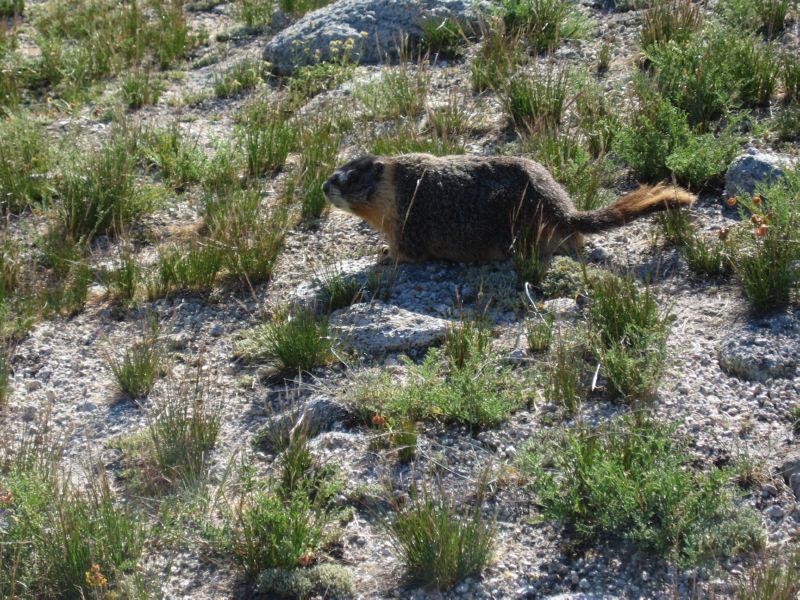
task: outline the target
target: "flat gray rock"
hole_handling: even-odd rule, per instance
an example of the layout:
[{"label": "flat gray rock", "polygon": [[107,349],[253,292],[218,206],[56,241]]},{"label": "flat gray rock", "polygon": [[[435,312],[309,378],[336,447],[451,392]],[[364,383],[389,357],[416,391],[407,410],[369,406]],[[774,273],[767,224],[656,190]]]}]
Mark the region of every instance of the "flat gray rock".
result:
[{"label": "flat gray rock", "polygon": [[362,290],[363,300],[369,300],[369,292],[366,288],[370,275],[374,270],[375,260],[371,257],[365,257],[358,259],[350,259],[341,261],[322,270],[317,272],[311,281],[303,282],[290,292],[286,303],[299,308],[313,309],[321,313],[326,312],[329,299],[325,291],[326,282],[330,282],[332,278],[337,277],[346,285],[354,284],[356,288]]},{"label": "flat gray rock", "polygon": [[368,356],[379,356],[391,353],[413,353],[424,350],[443,341],[449,321],[404,309],[378,301],[367,303],[357,304],[333,313],[330,320],[329,327],[332,335],[347,348]]},{"label": "flat gray rock", "polygon": [[784,314],[762,321],[762,327],[750,326],[733,330],[721,343],[718,356],[720,367],[728,374],[749,381],[763,381],[773,378],[791,378],[797,374],[800,361],[800,329],[796,317]]},{"label": "flat gray rock", "polygon": [[768,184],[784,176],[784,170],[794,168],[798,165],[796,158],[786,155],[758,151],[750,148],[747,153],[739,156],[732,161],[725,175],[725,197],[741,195],[752,195],[759,184]]},{"label": "flat gray rock", "polygon": [[473,9],[476,3],[465,0],[340,0],[306,15],[271,39],[264,49],[264,59],[269,62],[274,73],[289,75],[299,66],[312,64],[316,61],[329,61],[335,57],[331,51],[331,42],[345,44],[349,39],[354,44],[349,56],[362,64],[377,64],[387,57],[395,57],[404,35],[408,35],[411,39],[419,38],[422,32],[420,23],[429,18],[453,18],[463,21],[473,21],[476,13]]}]

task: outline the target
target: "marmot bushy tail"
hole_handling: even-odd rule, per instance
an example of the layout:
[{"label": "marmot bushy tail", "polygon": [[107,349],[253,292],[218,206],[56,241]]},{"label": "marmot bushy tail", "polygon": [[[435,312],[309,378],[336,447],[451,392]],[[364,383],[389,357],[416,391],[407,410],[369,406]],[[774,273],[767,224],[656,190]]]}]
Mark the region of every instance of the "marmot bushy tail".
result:
[{"label": "marmot bushy tail", "polygon": [[542,165],[532,160],[507,156],[488,157],[464,155],[440,157],[424,154],[409,154],[392,157],[363,156],[342,166],[323,185],[323,191],[330,202],[361,217],[386,236],[392,256],[401,261],[445,260],[468,262],[504,259],[521,245],[535,244],[542,254],[578,250],[583,244],[583,234],[599,232],[626,224],[632,220],[660,210],[690,205],[695,198],[685,190],[670,186],[644,186],[603,208],[586,212],[578,211],[565,191]]},{"label": "marmot bushy tail", "polygon": [[622,196],[611,204],[593,211],[576,211],[570,218],[570,224],[580,233],[588,234],[600,232],[624,225],[631,221],[649,214],[669,209],[676,209],[690,205],[694,202],[695,198],[692,194],[678,187],[660,184],[655,186],[642,186],[632,192]]}]

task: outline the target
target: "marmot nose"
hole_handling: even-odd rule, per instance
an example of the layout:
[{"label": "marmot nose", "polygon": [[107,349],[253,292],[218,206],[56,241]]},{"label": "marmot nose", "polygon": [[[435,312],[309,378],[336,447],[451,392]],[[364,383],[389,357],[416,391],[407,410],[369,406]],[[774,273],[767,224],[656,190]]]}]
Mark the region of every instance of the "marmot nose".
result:
[{"label": "marmot nose", "polygon": [[330,183],[329,181],[325,181],[322,185],[322,189],[323,193],[327,195],[329,193],[330,189]]}]

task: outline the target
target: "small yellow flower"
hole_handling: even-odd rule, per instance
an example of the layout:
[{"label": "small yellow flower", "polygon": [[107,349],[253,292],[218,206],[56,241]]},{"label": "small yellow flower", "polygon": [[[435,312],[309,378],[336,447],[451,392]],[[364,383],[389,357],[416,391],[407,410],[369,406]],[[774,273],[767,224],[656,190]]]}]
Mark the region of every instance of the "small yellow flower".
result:
[{"label": "small yellow flower", "polygon": [[362,31],[358,34],[363,38],[365,38],[369,35],[367,31]]},{"label": "small yellow flower", "polygon": [[85,578],[86,584],[90,587],[104,588],[108,583],[106,578],[102,573],[99,565],[94,563],[89,570],[85,572]]}]

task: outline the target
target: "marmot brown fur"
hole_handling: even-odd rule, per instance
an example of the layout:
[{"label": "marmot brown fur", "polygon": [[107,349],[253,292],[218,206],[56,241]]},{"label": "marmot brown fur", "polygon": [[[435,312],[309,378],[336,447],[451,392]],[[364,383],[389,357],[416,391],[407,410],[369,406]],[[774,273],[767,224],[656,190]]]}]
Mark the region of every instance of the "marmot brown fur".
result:
[{"label": "marmot brown fur", "polygon": [[620,226],[650,213],[693,204],[694,196],[680,188],[662,185],[641,187],[605,207],[592,211],[578,211],[565,191],[541,164],[524,158],[505,156],[484,157],[463,155],[440,157],[424,154],[409,154],[392,157],[363,156],[344,165],[323,184],[323,192],[331,203],[360,217],[386,236],[391,256],[400,261],[421,261],[439,259],[461,262],[496,260],[508,257],[515,248],[530,248],[532,243],[543,254],[580,249],[584,234],[595,233]]}]

